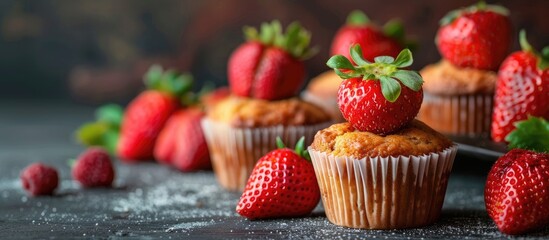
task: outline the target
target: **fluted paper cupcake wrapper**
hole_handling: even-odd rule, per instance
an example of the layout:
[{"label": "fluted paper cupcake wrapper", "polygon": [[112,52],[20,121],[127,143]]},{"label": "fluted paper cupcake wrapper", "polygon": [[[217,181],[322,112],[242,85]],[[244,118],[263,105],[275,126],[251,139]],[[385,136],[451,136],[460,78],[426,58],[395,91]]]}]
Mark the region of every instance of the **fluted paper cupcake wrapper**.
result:
[{"label": "fluted paper cupcake wrapper", "polygon": [[309,151],[321,192],[323,203],[327,217],[334,224],[347,227],[371,229],[395,229],[415,227],[427,225],[435,221],[439,216],[443,203],[449,176],[458,147],[454,145],[440,152],[419,156],[380,157],[357,159],[350,157],[340,157],[317,151],[309,147]]},{"label": "fluted paper cupcake wrapper", "polygon": [[235,128],[228,124],[217,122],[204,118],[201,122],[210,153],[214,172],[219,183],[228,190],[233,191],[243,191],[249,176],[258,160],[267,153],[277,148],[276,143],[276,137],[281,137],[286,146],[293,147],[303,135],[307,144],[311,143],[317,131],[330,125],[330,122],[307,126],[284,126],[280,125],[271,127],[251,128]]},{"label": "fluted paper cupcake wrapper", "polygon": [[448,134],[464,135],[475,136],[489,133],[490,129],[493,104],[493,94],[487,94],[468,95],[458,96],[442,96],[424,93],[424,98],[422,106],[418,115],[418,119],[424,122],[435,130]]}]

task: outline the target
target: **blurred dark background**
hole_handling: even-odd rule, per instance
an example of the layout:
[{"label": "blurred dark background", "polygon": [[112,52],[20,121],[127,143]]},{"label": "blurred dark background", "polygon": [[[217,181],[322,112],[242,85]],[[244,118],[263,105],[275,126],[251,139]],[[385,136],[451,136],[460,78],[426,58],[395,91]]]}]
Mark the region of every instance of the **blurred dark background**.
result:
[{"label": "blurred dark background", "polygon": [[[243,25],[258,26],[261,22],[279,18],[285,25],[296,19],[312,32],[312,43],[320,48],[320,52],[306,63],[310,78],[326,70],[325,62],[328,58],[328,51],[333,35],[344,22],[347,14],[354,9],[361,9],[375,22],[381,25],[393,18],[400,18],[404,23],[408,35],[416,39],[420,46],[414,54],[416,69],[441,59],[433,42],[439,19],[452,9],[470,5],[477,1],[439,0],[409,1],[387,0],[383,1],[319,0],[284,1],[252,0],[161,0],[157,1],[143,0],[25,0],[0,0],[0,100],[24,100],[31,99],[71,101],[93,105],[111,101],[125,103],[143,88],[141,76],[151,64],[155,63],[193,73],[198,82],[196,88],[208,80],[218,85],[226,85],[226,65],[229,55],[243,40],[241,29]],[[531,43],[538,49],[549,44],[549,22],[547,16],[549,0],[510,1],[486,1],[490,3],[499,3],[510,9],[514,33],[512,51],[518,50],[518,29],[526,29]]]}]

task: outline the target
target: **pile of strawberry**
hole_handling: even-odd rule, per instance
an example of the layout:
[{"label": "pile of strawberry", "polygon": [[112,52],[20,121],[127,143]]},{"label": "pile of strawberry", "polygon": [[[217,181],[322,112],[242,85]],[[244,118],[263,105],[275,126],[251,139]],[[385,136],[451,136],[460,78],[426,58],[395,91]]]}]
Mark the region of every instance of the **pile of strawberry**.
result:
[{"label": "pile of strawberry", "polygon": [[493,140],[499,142],[504,141],[506,136],[514,129],[513,123],[526,119],[529,115],[538,117],[549,118],[549,60],[549,47],[540,54],[531,47],[527,41],[524,31],[520,35],[521,51],[513,53],[506,58],[510,46],[511,34],[511,27],[508,10],[501,6],[495,5],[487,5],[482,1],[477,4],[466,8],[450,11],[441,21],[441,26],[438,31],[436,41],[439,51],[444,59],[458,67],[495,71],[499,68],[492,121],[491,134]]},{"label": "pile of strawberry", "polygon": [[88,146],[102,146],[114,153],[125,162],[130,163],[154,159],[161,163],[170,165],[182,171],[193,171],[203,169],[209,169],[211,165],[208,150],[199,121],[205,116],[204,107],[214,104],[228,95],[228,90],[221,88],[204,96],[203,101],[199,102],[199,95],[190,91],[193,81],[191,76],[187,74],[180,74],[171,70],[165,71],[160,67],[154,66],[149,69],[144,78],[148,89],[137,96],[127,107],[125,111],[115,105],[108,105],[98,109],[96,122],[83,125],[76,133],[79,141]]}]

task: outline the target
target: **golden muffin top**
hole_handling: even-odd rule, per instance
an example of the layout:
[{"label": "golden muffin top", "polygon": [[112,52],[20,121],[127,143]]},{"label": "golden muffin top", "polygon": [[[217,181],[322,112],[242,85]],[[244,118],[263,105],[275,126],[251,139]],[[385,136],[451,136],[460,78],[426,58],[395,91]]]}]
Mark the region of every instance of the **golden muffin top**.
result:
[{"label": "golden muffin top", "polygon": [[293,98],[274,101],[269,101],[257,99],[245,98],[230,96],[217,104],[212,110],[208,112],[208,117],[215,121],[230,123],[234,127],[262,127],[280,125],[288,126],[309,125],[327,122],[330,121],[330,116],[321,108],[308,102],[302,100],[298,98]]},{"label": "golden muffin top", "polygon": [[322,73],[311,80],[307,87],[308,92],[317,96],[325,98],[332,98],[337,99],[337,93],[340,85],[343,80],[332,70]]},{"label": "golden muffin top", "polygon": [[356,130],[348,123],[343,123],[335,124],[325,129],[319,131],[315,136],[311,147],[315,150],[339,156],[343,156],[354,157],[359,159],[367,157],[383,157],[404,155],[405,156],[417,156],[442,151],[448,147],[452,146],[452,142],[446,137],[432,129],[422,122],[418,120],[413,120],[410,124],[397,132],[385,136],[381,136],[370,132],[363,132]]},{"label": "golden muffin top", "polygon": [[423,88],[425,92],[440,95],[456,95],[469,94],[486,93],[490,94],[494,92],[497,75],[496,73],[492,71],[480,70],[472,68],[461,68],[457,67],[445,60],[441,60],[440,62],[426,66],[420,72],[424,80]]}]

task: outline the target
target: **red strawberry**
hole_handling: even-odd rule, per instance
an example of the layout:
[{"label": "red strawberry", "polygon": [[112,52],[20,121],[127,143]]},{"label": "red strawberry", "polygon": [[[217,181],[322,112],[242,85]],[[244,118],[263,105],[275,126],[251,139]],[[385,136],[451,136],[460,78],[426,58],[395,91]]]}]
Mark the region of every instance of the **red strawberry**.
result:
[{"label": "red strawberry", "polygon": [[491,135],[493,140],[498,142],[503,141],[508,134],[516,127],[512,126],[514,122],[526,119],[528,115],[543,117],[549,120],[549,47],[546,47],[541,57],[526,40],[525,32],[521,30],[520,37],[520,42],[523,50],[514,53],[505,59],[498,73],[498,79],[496,84],[495,99],[492,121]]},{"label": "red strawberry", "polygon": [[192,78],[187,75],[180,75],[172,71],[163,72],[162,68],[156,67],[152,67],[146,75],[146,79],[147,83],[152,90],[144,91],[129,104],[124,115],[121,127],[120,137],[117,149],[118,155],[124,160],[130,162],[134,161],[152,159],[154,146],[159,133],[167,120],[180,106],[180,101],[179,96],[190,89],[192,82]]},{"label": "red strawberry", "polygon": [[26,167],[21,173],[20,178],[22,182],[23,187],[29,194],[33,196],[46,195],[51,195],[57,187],[59,180],[57,170],[51,167],[45,165],[41,163],[35,163]]},{"label": "red strawberry", "polygon": [[281,140],[277,138],[278,149],[268,153],[258,161],[252,172],[245,189],[235,210],[241,215],[249,219],[259,219],[283,217],[297,217],[307,215],[315,208],[319,201],[320,197],[320,192],[312,164],[308,158],[308,154],[304,147],[304,138],[301,138],[297,143],[295,151],[284,147],[284,145]]},{"label": "red strawberry", "polygon": [[549,222],[549,154],[543,153],[538,153],[528,150],[516,149],[509,152],[497,160],[490,172],[488,176],[485,188],[485,198],[486,208],[490,217],[494,220],[501,232],[508,234],[520,234],[524,233],[547,226]]},{"label": "red strawberry", "polygon": [[172,165],[182,171],[191,171],[211,168],[211,166],[208,149],[201,127],[200,122],[204,115],[203,111],[196,107],[184,109],[178,111],[172,115],[161,132],[155,146],[154,155],[157,161]]},{"label": "red strawberry", "polygon": [[259,34],[255,28],[246,28],[245,33],[248,41],[237,48],[232,54],[228,63],[228,77],[230,88],[235,95],[270,100],[276,100],[291,97],[296,95],[304,81],[305,73],[303,59],[311,56],[312,52],[308,46],[310,41],[310,34],[306,31],[297,23],[293,23],[287,27],[285,34],[282,34],[280,23],[274,20],[271,24],[264,23],[261,27]]},{"label": "red strawberry", "polygon": [[468,67],[480,69],[491,70],[497,69],[509,50],[511,37],[511,25],[508,16],[508,10],[500,6],[494,5],[487,5],[482,1],[476,5],[463,9],[451,11],[441,20],[441,26],[437,34],[436,41],[439,51],[443,57],[455,65],[461,67]]},{"label": "red strawberry", "polygon": [[340,28],[334,37],[331,47],[331,55],[342,55],[350,59],[349,48],[355,44],[359,44],[363,50],[363,58],[369,61],[374,61],[374,58],[378,56],[389,56],[396,57],[403,48],[403,44],[401,43],[404,37],[404,32],[401,24],[394,21],[390,22],[386,25],[385,31],[381,29],[370,21],[366,15],[360,11],[356,10],[349,14],[346,24]]},{"label": "red strawberry", "polygon": [[338,75],[344,79],[338,90],[338,104],[344,118],[356,129],[383,135],[396,131],[410,122],[417,114],[421,105],[423,97],[422,85],[423,81],[421,77],[417,72],[398,69],[410,66],[413,61],[411,53],[408,49],[403,50],[395,59],[388,56],[376,57],[374,63],[366,62],[362,57],[360,45],[356,45],[351,48],[351,56],[358,66],[353,66],[348,59],[340,55],[334,56],[328,60],[327,65],[335,70]]},{"label": "red strawberry", "polygon": [[72,169],[72,173],[73,179],[79,182],[82,186],[87,188],[98,187],[111,187],[115,174],[111,159],[108,153],[104,149],[97,147],[92,147],[83,152],[77,159]]}]

